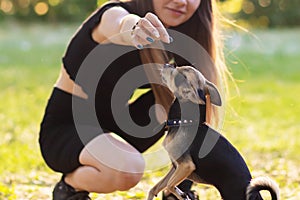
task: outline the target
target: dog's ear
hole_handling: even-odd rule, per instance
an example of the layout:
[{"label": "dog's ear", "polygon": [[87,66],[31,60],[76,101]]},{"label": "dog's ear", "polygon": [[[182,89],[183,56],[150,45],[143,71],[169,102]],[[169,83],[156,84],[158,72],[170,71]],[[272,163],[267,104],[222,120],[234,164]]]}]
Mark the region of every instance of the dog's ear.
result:
[{"label": "dog's ear", "polygon": [[213,104],[219,106],[223,105],[222,104],[221,96],[216,86],[212,83],[206,80],[205,83],[206,88],[207,88],[210,95],[212,105]]}]

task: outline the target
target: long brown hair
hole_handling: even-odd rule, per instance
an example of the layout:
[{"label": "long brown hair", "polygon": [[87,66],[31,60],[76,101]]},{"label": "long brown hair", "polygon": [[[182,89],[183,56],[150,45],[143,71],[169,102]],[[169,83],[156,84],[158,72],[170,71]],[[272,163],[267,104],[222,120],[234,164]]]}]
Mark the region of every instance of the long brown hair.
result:
[{"label": "long brown hair", "polygon": [[[195,67],[200,70],[208,80],[214,83],[219,89],[222,95],[224,101],[226,94],[225,90],[227,90],[227,78],[230,74],[225,64],[223,53],[223,42],[220,34],[219,23],[218,25],[219,14],[215,0],[202,0],[198,8],[192,17],[186,22],[176,27],[169,27],[172,29],[190,37],[199,43],[206,51],[212,61],[212,65],[204,65],[200,66],[201,60],[197,63],[200,65]],[[126,2],[132,10],[133,13],[143,17],[148,12],[154,12],[152,0],[127,0]],[[173,99],[173,95],[165,88],[159,85],[151,85],[155,95],[156,102],[164,106],[167,112]],[[144,63],[162,63],[166,62],[164,52],[148,48],[141,51],[141,58]],[[219,109],[213,106],[213,116],[211,121],[213,126],[219,126],[222,118],[223,109]],[[160,76],[155,72],[148,69],[146,72],[149,78],[152,79]]]}]

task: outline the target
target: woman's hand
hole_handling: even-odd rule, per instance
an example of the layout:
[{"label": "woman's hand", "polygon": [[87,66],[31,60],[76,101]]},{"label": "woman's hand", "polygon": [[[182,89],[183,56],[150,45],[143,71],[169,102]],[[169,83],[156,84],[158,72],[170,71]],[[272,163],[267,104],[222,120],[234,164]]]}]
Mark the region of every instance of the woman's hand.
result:
[{"label": "woman's hand", "polygon": [[139,49],[143,49],[143,46],[147,45],[155,41],[155,40],[159,40],[163,42],[168,43],[172,42],[172,39],[169,35],[166,29],[162,23],[156,15],[152,13],[148,13],[142,18],[134,14],[130,14],[128,11],[121,7],[113,7],[105,11],[98,26],[94,30],[92,34],[94,40],[100,43],[106,43],[111,42],[117,44],[126,45],[130,45],[134,46]]},{"label": "woman's hand", "polygon": [[166,29],[162,23],[155,14],[151,13],[147,13],[144,17],[139,19],[136,24],[132,27],[131,34],[132,41],[133,45],[139,49],[142,49],[143,47],[144,46],[152,43],[156,40],[161,40],[162,42],[169,43],[173,40],[169,35]]}]

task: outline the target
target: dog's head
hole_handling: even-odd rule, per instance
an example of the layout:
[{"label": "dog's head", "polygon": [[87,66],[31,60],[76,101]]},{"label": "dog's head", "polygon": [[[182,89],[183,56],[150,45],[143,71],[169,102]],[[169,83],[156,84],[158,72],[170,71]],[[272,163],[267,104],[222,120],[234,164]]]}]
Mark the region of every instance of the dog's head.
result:
[{"label": "dog's head", "polygon": [[218,90],[214,84],[210,82],[203,76],[201,72],[190,66],[175,67],[169,64],[165,64],[161,72],[162,80],[165,85],[169,88],[178,99],[185,101],[191,101],[197,104],[205,104],[206,99],[205,96],[207,90],[210,95],[211,103],[218,106],[222,105],[221,97]]}]

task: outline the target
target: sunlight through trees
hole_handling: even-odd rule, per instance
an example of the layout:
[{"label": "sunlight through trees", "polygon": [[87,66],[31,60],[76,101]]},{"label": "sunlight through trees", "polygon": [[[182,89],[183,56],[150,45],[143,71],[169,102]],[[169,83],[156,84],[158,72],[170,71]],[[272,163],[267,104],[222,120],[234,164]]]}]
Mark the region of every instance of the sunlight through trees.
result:
[{"label": "sunlight through trees", "polygon": [[[69,22],[74,21],[81,21],[84,19],[100,5],[108,0],[85,0],[87,1],[79,0],[0,0],[0,21],[7,18],[16,18],[16,19],[29,21],[34,20],[34,21],[41,20],[52,22],[60,22],[65,21]],[[300,25],[300,13],[298,9],[299,0],[288,0],[290,1],[282,0],[216,0],[222,13],[227,17],[233,17],[236,21],[242,25],[261,27],[294,26]]]}]

